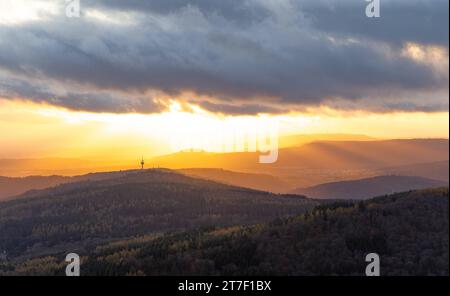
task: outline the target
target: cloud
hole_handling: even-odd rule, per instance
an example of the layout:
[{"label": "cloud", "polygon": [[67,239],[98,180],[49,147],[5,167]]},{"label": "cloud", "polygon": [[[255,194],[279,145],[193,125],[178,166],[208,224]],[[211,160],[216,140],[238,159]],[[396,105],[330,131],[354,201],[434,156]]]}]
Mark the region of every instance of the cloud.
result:
[{"label": "cloud", "polygon": [[0,75],[0,97],[7,99],[16,99],[29,101],[37,103],[48,104],[78,111],[98,112],[119,113],[151,113],[160,112],[166,110],[165,106],[157,102],[153,99],[149,97],[138,97],[128,96],[124,94],[97,91],[92,93],[65,89],[60,91],[46,87],[42,84],[33,81],[32,83],[26,80],[6,78]]},{"label": "cloud", "polygon": [[377,19],[369,19],[361,11],[365,11],[366,1],[332,0],[318,0],[316,1],[298,1],[299,5],[303,10],[304,14],[312,21],[313,26],[319,30],[334,34],[341,36],[351,36],[359,38],[363,38],[385,42],[399,46],[406,42],[414,42],[424,44],[431,44],[448,47],[448,15],[449,2],[446,0],[434,0],[430,1],[420,0],[380,0],[381,17]]},{"label": "cloud", "polygon": [[282,109],[272,106],[261,104],[246,104],[246,103],[235,105],[215,103],[210,102],[206,101],[191,101],[191,103],[201,107],[202,109],[216,113],[228,114],[235,115],[254,115],[262,113],[266,113],[277,114],[290,111],[287,109]]},{"label": "cloud", "polygon": [[225,1],[221,0],[173,0],[169,1],[165,0],[154,0],[150,1],[132,0],[125,1],[119,0],[83,0],[85,4],[96,9],[113,11],[118,10],[123,11],[140,12],[150,14],[157,14],[162,16],[170,14],[177,14],[179,11],[193,7],[199,10],[204,16],[220,16],[231,22],[241,25],[248,25],[255,22],[259,22],[270,16],[270,11],[263,5],[264,1],[250,0],[229,0]]},{"label": "cloud", "polygon": [[[308,1],[270,0],[220,1],[216,0],[132,1],[82,0],[82,17],[77,19],[65,18],[62,6],[59,13],[46,15],[45,20],[35,20],[14,25],[0,25],[0,67],[6,78],[18,77],[29,85],[13,83],[0,89],[0,96],[11,97],[8,92],[72,109],[102,112],[161,112],[161,107],[149,98],[154,93],[162,93],[166,96],[176,98],[187,92],[195,95],[194,102],[211,112],[234,114],[277,113],[306,106],[331,105],[342,108],[353,106],[376,111],[403,110],[439,111],[439,107],[448,108],[448,72],[437,68],[440,63],[448,66],[448,25],[448,2],[440,0],[382,1],[381,18],[371,19],[364,17],[365,1]],[[404,50],[412,45],[432,53],[433,62],[406,54]],[[413,93],[425,93],[424,98],[432,98],[429,104],[410,99]],[[36,81],[49,81],[44,93],[37,85]],[[214,103],[203,98],[214,98]],[[377,104],[365,104],[368,100]]]}]

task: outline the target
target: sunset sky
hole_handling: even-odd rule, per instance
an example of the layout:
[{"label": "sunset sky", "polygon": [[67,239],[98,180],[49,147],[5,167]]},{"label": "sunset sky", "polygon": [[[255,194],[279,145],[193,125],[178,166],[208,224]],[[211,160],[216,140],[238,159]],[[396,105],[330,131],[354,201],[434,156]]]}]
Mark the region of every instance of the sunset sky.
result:
[{"label": "sunset sky", "polygon": [[365,14],[366,1],[360,0],[297,0],[155,0],[151,1],[81,0],[80,17],[66,17],[66,2],[62,0],[0,0],[0,158],[63,157],[115,157],[150,156],[174,152],[172,141],[200,142],[242,129],[250,130],[276,125],[281,134],[344,133],[363,134],[379,138],[449,138],[449,97],[448,0],[381,0],[381,18],[367,18]]}]

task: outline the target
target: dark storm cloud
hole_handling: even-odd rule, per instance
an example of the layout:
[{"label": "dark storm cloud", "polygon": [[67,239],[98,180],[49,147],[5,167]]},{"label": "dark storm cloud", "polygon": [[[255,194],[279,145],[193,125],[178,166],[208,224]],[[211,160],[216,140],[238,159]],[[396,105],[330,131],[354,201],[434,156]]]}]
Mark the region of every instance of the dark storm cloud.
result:
[{"label": "dark storm cloud", "polygon": [[206,110],[211,112],[218,113],[236,115],[254,115],[262,113],[267,113],[276,114],[286,112],[290,110],[277,108],[272,106],[257,104],[243,104],[237,105],[221,104],[213,103],[206,101],[199,101],[201,102],[192,101],[192,103],[201,107]]},{"label": "dark storm cloud", "polygon": [[114,10],[129,11],[145,13],[154,13],[163,15],[176,13],[183,9],[190,7],[196,7],[205,15],[218,15],[242,25],[250,24],[250,23],[263,20],[265,18],[270,16],[270,11],[254,0],[152,0],[148,1],[136,0],[84,0],[83,3],[87,6],[104,10]]},{"label": "dark storm cloud", "polygon": [[[9,83],[8,92],[72,109],[105,112],[160,112],[160,107],[148,99],[148,92],[161,92],[174,96],[185,92],[216,98],[214,103],[199,99],[197,104],[210,111],[231,114],[277,113],[289,107],[328,104],[335,99],[354,103],[369,98],[377,101],[382,110],[395,109],[433,111],[437,110],[426,106],[447,106],[439,101],[448,97],[435,97],[426,105],[408,99],[410,92],[434,92],[448,89],[448,71],[437,70],[435,64],[412,59],[404,53],[405,42],[415,42],[422,46],[439,45],[444,49],[448,66],[448,27],[442,25],[448,22],[448,2],[439,0],[429,1],[382,1],[381,19],[369,19],[364,16],[366,1],[293,1],[247,0],[243,1],[193,0],[188,1],[174,0],[137,1],[101,0],[97,1],[81,0],[83,16],[78,19],[69,19],[62,15],[51,15],[47,20],[0,27],[0,69],[29,82],[29,86]],[[52,81],[43,94],[33,81],[46,79]],[[102,12],[101,18],[94,18],[92,12]],[[371,109],[370,104],[361,104],[361,109]],[[393,95],[401,98],[392,103]],[[55,88],[66,89],[64,94]]]},{"label": "dark storm cloud", "polygon": [[429,1],[421,0],[380,0],[381,13],[381,18],[377,19],[370,19],[360,12],[365,10],[366,1],[319,0],[315,1],[298,1],[298,6],[301,7],[306,17],[312,21],[313,26],[320,30],[333,34],[338,34],[344,36],[355,36],[389,42],[393,44],[400,45],[405,42],[416,42],[424,44],[434,44],[444,46],[448,46],[449,30],[448,32],[449,4],[449,0],[433,0]]},{"label": "dark storm cloud", "polygon": [[150,98],[132,98],[116,94],[99,92],[91,93],[76,91],[67,91],[58,94],[54,91],[48,89],[44,86],[17,79],[6,79],[0,75],[0,97],[11,99],[17,99],[31,101],[37,103],[45,103],[77,111],[99,112],[118,113],[150,113],[163,111],[164,107],[156,103]]},{"label": "dark storm cloud", "polygon": [[[373,38],[394,43],[401,43],[407,41],[413,41],[421,43],[429,43],[441,45],[448,45],[448,10],[449,4],[448,0],[381,0],[382,12],[382,19],[376,20],[367,18],[364,13],[367,2],[363,0],[291,0],[291,7],[302,13],[312,24],[317,29],[331,33],[337,33],[348,36],[355,35]],[[205,16],[219,15],[238,24],[245,24],[261,21],[274,15],[269,6],[263,3],[276,3],[276,1],[236,0],[155,0],[148,1],[136,0],[84,0],[85,5],[101,9],[119,9],[123,11],[148,12],[162,14],[176,13],[187,7],[197,7]]]}]

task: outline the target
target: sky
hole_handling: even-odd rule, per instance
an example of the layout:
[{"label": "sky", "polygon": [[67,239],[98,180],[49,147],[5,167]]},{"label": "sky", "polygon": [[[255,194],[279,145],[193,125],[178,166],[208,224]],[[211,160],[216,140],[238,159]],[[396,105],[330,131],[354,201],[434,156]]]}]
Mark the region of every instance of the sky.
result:
[{"label": "sky", "polygon": [[449,105],[448,0],[380,0],[380,18],[369,18],[364,14],[367,2],[360,0],[156,0],[149,1],[80,0],[80,17],[68,17],[66,0],[0,0],[0,158],[35,157],[94,157],[100,155],[154,155],[174,152],[173,142],[200,142],[242,129],[255,130],[277,126],[281,134],[324,133],[357,133],[382,138],[448,137]]}]

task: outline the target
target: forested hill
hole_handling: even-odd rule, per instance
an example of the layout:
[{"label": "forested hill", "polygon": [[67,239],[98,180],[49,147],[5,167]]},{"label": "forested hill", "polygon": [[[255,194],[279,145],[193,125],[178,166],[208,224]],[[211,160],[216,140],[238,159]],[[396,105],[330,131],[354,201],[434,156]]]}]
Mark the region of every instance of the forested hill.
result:
[{"label": "forested hill", "polygon": [[[340,202],[318,206],[311,213],[284,219],[278,219],[270,223],[247,226],[198,230],[158,236],[144,236],[133,239],[101,245],[84,254],[81,269],[84,275],[301,275],[364,275],[366,264],[365,255],[372,252],[379,253],[381,275],[449,275],[449,217],[448,188],[416,191],[390,195],[356,203]],[[3,274],[64,274],[64,253],[21,262],[13,262],[3,265]]]},{"label": "forested hill", "polygon": [[53,188],[31,192],[13,200],[0,203],[0,250],[5,250],[10,258],[21,256],[34,256],[62,250],[82,251],[86,247],[106,241],[128,238],[132,236],[166,231],[204,227],[255,223],[285,216],[303,213],[315,206],[318,202],[296,195],[278,195],[192,178],[167,170],[154,169],[134,172],[103,180],[79,182],[61,185]]}]

